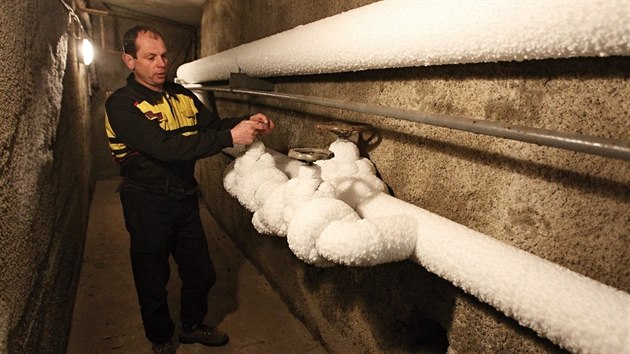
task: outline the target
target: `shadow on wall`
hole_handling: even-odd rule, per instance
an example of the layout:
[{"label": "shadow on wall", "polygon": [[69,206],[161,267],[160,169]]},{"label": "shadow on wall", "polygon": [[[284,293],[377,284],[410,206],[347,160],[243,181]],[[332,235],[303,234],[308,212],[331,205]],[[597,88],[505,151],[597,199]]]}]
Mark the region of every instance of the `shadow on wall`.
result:
[{"label": "shadow on wall", "polygon": [[[304,271],[304,284],[309,293],[319,294],[320,301],[329,302],[321,307],[322,315],[331,323],[347,321],[347,314],[357,308],[361,320],[367,323],[376,342],[376,347],[389,351],[397,351],[431,353],[446,353],[448,345],[446,328],[450,326],[449,319],[455,300],[455,290],[447,281],[437,278],[410,261],[404,261],[365,268],[340,267],[323,268],[307,265]],[[441,323],[428,317],[441,319]]]},{"label": "shadow on wall", "polygon": [[[534,60],[519,62],[476,63],[464,64],[449,64],[427,67],[396,68],[326,74],[274,77],[264,79],[280,84],[300,84],[306,82],[312,84],[348,81],[352,83],[370,82],[410,81],[444,79],[459,81],[465,81],[481,79],[503,79],[526,78],[531,80],[540,79],[567,79],[576,78],[589,79],[598,78],[602,79],[624,77],[629,76],[626,69],[630,62],[630,57],[613,56],[601,58],[571,58]],[[601,64],[606,61],[606,65]]]}]

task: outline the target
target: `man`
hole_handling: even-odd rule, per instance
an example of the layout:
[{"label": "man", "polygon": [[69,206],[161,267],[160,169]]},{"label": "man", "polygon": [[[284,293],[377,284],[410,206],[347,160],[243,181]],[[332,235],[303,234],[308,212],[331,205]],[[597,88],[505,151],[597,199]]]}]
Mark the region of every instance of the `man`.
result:
[{"label": "man", "polygon": [[160,33],[149,27],[137,26],[126,32],[123,39],[124,50],[123,61],[132,72],[127,79],[127,85],[113,93],[106,102],[106,129],[112,154],[119,163],[124,180],[120,194],[127,229],[130,234],[132,269],[146,336],[152,343],[154,353],[176,353],[171,341],[175,329],[168,310],[166,287],[170,272],[168,259],[171,253],[178,266],[178,273],[182,281],[180,318],[182,327],[179,337],[179,343],[199,343],[211,346],[220,346],[228,343],[228,336],[215,327],[202,324],[207,312],[207,296],[216,276],[213,264],[208,254],[207,243],[198,210],[197,185],[194,176],[195,160],[218,153],[221,149],[238,144],[251,144],[259,133],[270,133],[275,124],[260,112],[248,118],[220,119],[216,112],[210,111],[188,90],[179,85],[166,81],[168,62],[166,46]]}]

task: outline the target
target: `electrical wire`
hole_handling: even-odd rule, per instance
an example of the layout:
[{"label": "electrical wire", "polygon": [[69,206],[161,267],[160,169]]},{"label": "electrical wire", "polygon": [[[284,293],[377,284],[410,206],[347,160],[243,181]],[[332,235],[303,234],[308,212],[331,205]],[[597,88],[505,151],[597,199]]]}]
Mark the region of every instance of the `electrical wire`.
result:
[{"label": "electrical wire", "polygon": [[[65,2],[63,0],[59,0],[61,4],[65,7],[68,12],[69,17],[70,19],[75,21],[79,26],[82,33],[83,32],[87,37],[87,32],[83,26],[83,25],[79,17],[71,6],[70,6]],[[80,38],[76,35],[75,33],[75,37]]]}]

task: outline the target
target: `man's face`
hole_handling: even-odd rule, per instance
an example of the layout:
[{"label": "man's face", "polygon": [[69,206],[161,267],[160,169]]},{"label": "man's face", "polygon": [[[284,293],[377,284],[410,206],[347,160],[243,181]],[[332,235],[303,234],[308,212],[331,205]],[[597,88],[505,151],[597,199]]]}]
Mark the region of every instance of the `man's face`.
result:
[{"label": "man's face", "polygon": [[161,91],[166,78],[167,69],[168,67],[167,48],[162,38],[151,32],[142,32],[137,35],[136,44],[137,52],[135,58],[128,54],[123,54],[123,59],[128,68],[134,71],[136,80],[141,84],[153,90]]}]

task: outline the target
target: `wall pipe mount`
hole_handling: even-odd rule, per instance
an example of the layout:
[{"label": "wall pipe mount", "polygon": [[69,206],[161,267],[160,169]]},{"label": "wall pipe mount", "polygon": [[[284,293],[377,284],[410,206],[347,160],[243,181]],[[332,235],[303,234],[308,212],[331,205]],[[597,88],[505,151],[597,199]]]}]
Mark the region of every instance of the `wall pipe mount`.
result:
[{"label": "wall pipe mount", "polygon": [[369,114],[394,118],[480,134],[487,135],[573,151],[630,161],[630,143],[622,140],[611,139],[568,132],[556,131],[517,125],[513,125],[500,122],[437,114],[431,114],[419,111],[392,107],[386,107],[368,103],[353,102],[310,96],[255,90],[213,86],[204,86],[196,84],[184,85],[194,91],[207,91],[258,96],[274,99],[291,101]]}]

